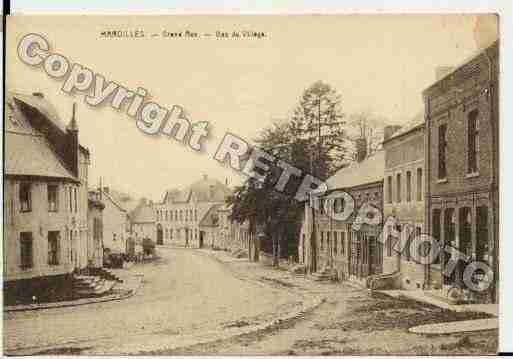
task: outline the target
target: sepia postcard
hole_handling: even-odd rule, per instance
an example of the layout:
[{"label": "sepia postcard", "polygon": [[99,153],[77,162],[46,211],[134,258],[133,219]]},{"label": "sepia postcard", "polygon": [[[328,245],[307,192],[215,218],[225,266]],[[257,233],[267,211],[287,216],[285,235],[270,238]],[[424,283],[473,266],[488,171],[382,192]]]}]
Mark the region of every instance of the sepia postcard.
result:
[{"label": "sepia postcard", "polygon": [[499,295],[504,287],[499,277],[499,137],[500,49],[499,17],[495,14],[387,14],[287,15],[13,15],[6,18],[4,122],[3,285],[3,350],[6,355],[457,355],[495,354],[498,350]]}]

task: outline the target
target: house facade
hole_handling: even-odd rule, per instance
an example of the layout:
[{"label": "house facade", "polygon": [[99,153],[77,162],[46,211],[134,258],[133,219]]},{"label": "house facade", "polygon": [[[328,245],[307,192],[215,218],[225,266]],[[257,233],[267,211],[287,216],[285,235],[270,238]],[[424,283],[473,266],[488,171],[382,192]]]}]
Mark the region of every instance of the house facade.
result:
[{"label": "house facade", "polygon": [[[309,256],[316,255],[316,268],[307,268],[311,271],[329,271],[340,280],[350,280],[363,281],[370,275],[382,273],[382,251],[381,244],[378,240],[382,226],[382,221],[378,217],[356,224],[357,214],[366,209],[372,209],[364,216],[379,215],[383,208],[383,189],[384,155],[383,151],[379,151],[370,156],[366,156],[366,146],[363,142],[359,147],[358,161],[340,170],[327,180],[328,191],[318,195],[315,191],[311,194],[312,198],[311,202],[317,202],[316,208],[312,208],[307,202],[305,206],[305,215],[300,234],[298,253],[300,262],[308,267],[311,262]],[[351,199],[347,198],[341,198],[331,199],[337,191],[342,191],[350,195]],[[334,215],[344,213],[348,207],[354,207],[344,219],[333,219]],[[311,248],[311,237],[315,229],[315,249]]]},{"label": "house facade", "polygon": [[170,244],[188,247],[200,248],[206,245],[208,232],[205,228],[200,228],[200,223],[210,209],[214,206],[224,205],[226,197],[230,195],[231,191],[226,185],[215,179],[211,179],[204,175],[202,179],[192,184],[183,190],[170,190],[166,191],[162,203],[155,204],[157,236],[157,243],[162,244]]},{"label": "house facade", "polygon": [[99,190],[101,200],[104,205],[103,214],[103,242],[104,252],[110,254],[127,254],[127,242],[130,232],[130,224],[127,210],[122,205],[120,200],[112,193],[108,187],[104,187]]},{"label": "house facade", "polygon": [[5,163],[4,186],[4,296],[6,303],[30,300],[43,300],[47,297],[68,297],[72,288],[72,273],[86,268],[92,256],[87,250],[89,243],[87,215],[88,211],[87,186],[89,151],[79,144],[77,123],[74,106],[72,119],[66,127],[53,107],[40,92],[32,95],[6,93],[5,113]]},{"label": "house facade", "polygon": [[[482,294],[482,301],[496,301],[498,286],[499,247],[498,242],[499,194],[499,129],[499,71],[498,42],[496,42],[433,84],[423,92],[425,107],[426,129],[426,222],[430,234],[439,241],[443,247],[450,246],[467,255],[470,261],[484,262],[492,269],[493,279],[482,273],[473,277],[478,283],[492,282],[490,288]],[[434,260],[429,269],[428,280],[432,288],[440,288],[443,292],[456,285],[466,286],[463,280],[465,265],[464,261],[459,261],[449,276],[442,276],[441,272],[448,267],[450,256],[443,250]]]},{"label": "house facade", "polygon": [[130,237],[128,247],[128,251],[131,256],[141,256],[143,253],[143,240],[149,240],[154,244],[156,243],[157,233],[156,218],[156,214],[153,202],[144,198],[139,201],[139,203],[135,209],[129,213],[130,225]]},{"label": "house facade", "polygon": [[[425,126],[423,116],[407,126],[394,132],[385,130],[385,138],[383,142],[383,148],[385,155],[384,190],[384,199],[383,214],[388,227],[383,230],[387,237],[383,247],[383,274],[398,274],[393,287],[403,289],[421,289],[425,288],[427,276],[426,266],[418,261],[417,254],[410,252],[418,247],[410,244],[416,237],[425,232],[424,220],[425,204],[424,198],[425,182],[424,160],[425,154],[424,148]],[[401,253],[394,240],[402,240],[408,244]],[[393,232],[395,237],[389,236]]]},{"label": "house facade", "polygon": [[103,254],[104,250],[103,243],[103,210],[105,206],[101,200],[99,192],[95,191],[89,191],[88,206],[88,222],[89,234],[91,239],[88,243],[88,248],[89,266],[93,268],[101,268],[103,265]]}]

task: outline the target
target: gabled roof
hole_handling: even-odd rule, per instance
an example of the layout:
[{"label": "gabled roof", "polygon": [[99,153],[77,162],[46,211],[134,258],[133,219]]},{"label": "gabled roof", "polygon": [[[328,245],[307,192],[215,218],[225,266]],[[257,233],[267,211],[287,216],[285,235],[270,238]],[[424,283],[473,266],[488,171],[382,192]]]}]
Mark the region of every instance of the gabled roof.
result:
[{"label": "gabled roof", "polygon": [[65,166],[62,160],[53,149],[51,145],[44,135],[32,127],[29,121],[18,107],[11,94],[6,94],[6,100],[5,143],[5,152],[4,156],[5,170],[5,175],[18,176],[31,176],[57,178],[74,181],[79,181]]},{"label": "gabled roof", "polygon": [[341,169],[328,179],[326,182],[328,190],[343,189],[374,183],[383,180],[384,176],[385,164],[384,151],[380,150],[369,156],[361,162],[354,162],[350,165]]},{"label": "gabled roof", "polygon": [[217,227],[218,225],[218,221],[219,219],[217,213],[218,209],[223,205],[219,204],[214,204],[216,205],[212,205],[203,217],[199,223],[200,228],[201,227]]},{"label": "gabled roof", "polygon": [[226,197],[231,194],[231,190],[220,181],[204,176],[202,179],[193,183],[184,190],[173,189],[167,190],[162,201],[165,203],[185,203],[193,200],[197,202],[224,202]]},{"label": "gabled roof", "polygon": [[133,212],[131,216],[132,222],[135,223],[155,223],[156,221],[156,216],[155,211],[153,207],[147,204],[143,203],[141,203],[141,205],[136,208]]},{"label": "gabled roof", "polygon": [[126,209],[124,207],[123,209],[122,203],[119,203],[117,199],[116,199],[109,193],[103,190],[100,190],[101,194],[102,200],[104,203],[108,200],[109,201],[117,208],[121,211],[127,213]]}]

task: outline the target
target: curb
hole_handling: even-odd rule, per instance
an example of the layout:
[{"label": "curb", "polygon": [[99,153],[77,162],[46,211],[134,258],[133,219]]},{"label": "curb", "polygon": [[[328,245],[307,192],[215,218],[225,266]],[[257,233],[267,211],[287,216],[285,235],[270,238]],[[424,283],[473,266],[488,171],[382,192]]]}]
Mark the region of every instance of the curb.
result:
[{"label": "curb", "polygon": [[116,301],[126,299],[131,297],[136,294],[142,285],[143,274],[133,274],[134,277],[140,278],[137,284],[133,289],[129,289],[127,293],[118,294],[114,295],[108,295],[103,297],[91,298],[85,298],[69,301],[61,302],[47,303],[32,305],[8,306],[4,307],[4,313],[13,312],[18,312],[38,310],[60,308],[78,306],[112,301]]}]

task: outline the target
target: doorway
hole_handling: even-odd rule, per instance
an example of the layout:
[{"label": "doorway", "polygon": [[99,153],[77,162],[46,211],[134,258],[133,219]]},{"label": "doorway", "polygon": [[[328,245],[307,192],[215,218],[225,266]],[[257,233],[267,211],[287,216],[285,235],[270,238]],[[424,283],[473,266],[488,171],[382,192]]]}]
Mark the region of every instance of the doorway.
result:
[{"label": "doorway", "polygon": [[163,245],[163,230],[161,224],[158,224],[157,227],[157,245]]},{"label": "doorway", "polygon": [[200,231],[199,240],[199,248],[203,248],[204,244],[204,233],[205,233],[204,231]]}]

